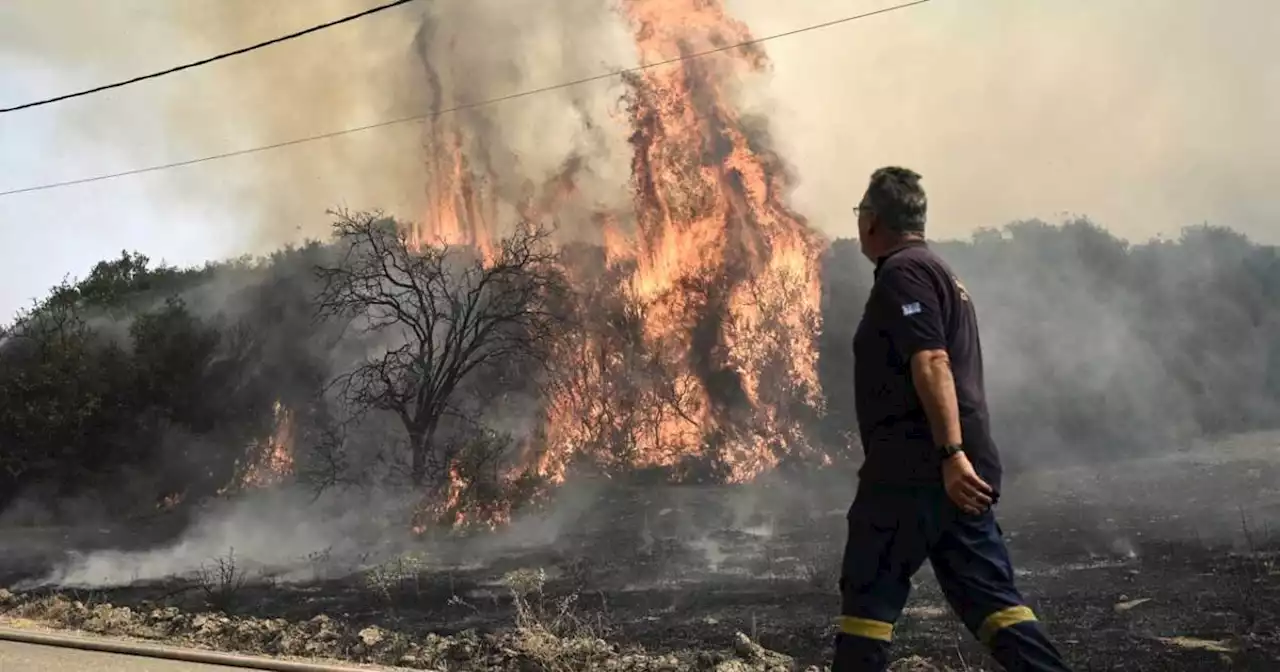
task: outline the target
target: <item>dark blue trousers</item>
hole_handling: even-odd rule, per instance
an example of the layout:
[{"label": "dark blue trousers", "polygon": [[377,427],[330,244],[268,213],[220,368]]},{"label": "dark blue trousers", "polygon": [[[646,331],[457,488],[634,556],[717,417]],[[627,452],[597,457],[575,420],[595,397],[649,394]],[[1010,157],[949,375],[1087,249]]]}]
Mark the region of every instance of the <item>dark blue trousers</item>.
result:
[{"label": "dark blue trousers", "polygon": [[967,627],[992,653],[994,658],[1009,672],[1063,672],[1069,670],[1015,587],[1012,565],[998,525],[991,510],[977,517],[962,512],[950,501],[941,486],[897,487],[862,483],[848,515],[848,536],[841,573],[842,613],[832,672],[881,672],[887,668],[893,629],[903,610],[911,588],[911,578],[928,558],[948,603]]}]

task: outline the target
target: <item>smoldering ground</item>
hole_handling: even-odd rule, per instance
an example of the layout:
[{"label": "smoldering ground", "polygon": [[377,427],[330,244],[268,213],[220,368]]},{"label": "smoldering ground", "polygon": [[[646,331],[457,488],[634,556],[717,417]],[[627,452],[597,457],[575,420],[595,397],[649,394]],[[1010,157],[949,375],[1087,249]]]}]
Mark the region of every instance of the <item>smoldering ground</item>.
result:
[{"label": "smoldering ground", "polygon": [[[218,563],[233,562],[247,583],[298,584],[363,575],[412,556],[420,571],[446,573],[466,568],[493,573],[540,562],[552,566],[567,555],[607,568],[622,561],[621,548],[641,555],[669,555],[668,572],[636,581],[696,583],[727,577],[766,580],[830,574],[838,563],[843,516],[857,482],[843,475],[788,480],[773,475],[747,486],[673,486],[585,480],[571,482],[543,505],[518,513],[512,521],[493,531],[412,536],[409,523],[421,498],[388,490],[331,490],[319,495],[301,488],[250,493],[204,506],[177,537],[156,544],[166,533],[163,524],[52,528],[79,535],[84,547],[67,538],[41,541],[35,532],[19,547],[27,562],[18,590],[50,586],[79,589],[115,588],[169,581],[196,581]],[[1280,491],[1267,487],[1280,472],[1280,434],[1264,433],[1208,442],[1162,455],[1092,465],[1025,472],[1008,479],[1001,507],[1013,540],[1047,572],[1059,561],[1127,562],[1174,542],[1255,552],[1271,542],[1280,515]],[[792,545],[799,536],[819,545],[798,552]],[[1034,539],[1034,547],[1024,547],[1022,538]],[[10,528],[15,542],[24,533]]]},{"label": "smoldering ground", "polygon": [[[495,534],[467,540],[404,541],[402,528],[371,535],[371,520],[334,515],[324,524],[317,508],[302,516],[268,512],[289,499],[275,495],[231,505],[190,530],[180,542],[140,553],[103,553],[73,559],[45,580],[65,581],[67,594],[96,610],[108,603],[144,614],[205,609],[215,596],[220,610],[304,624],[321,615],[357,629],[373,625],[412,637],[511,627],[514,595],[555,624],[658,651],[716,648],[739,632],[808,664],[826,660],[844,520],[852,483],[783,484],[766,480],[750,486],[627,486],[614,481],[593,489],[570,485],[561,513],[523,516]],[[1002,520],[1024,592],[1074,663],[1110,667],[1123,662],[1161,669],[1267,669],[1276,644],[1264,625],[1276,614],[1270,575],[1275,539],[1255,522],[1280,506],[1276,491],[1260,487],[1280,474],[1272,457],[1280,438],[1273,434],[1218,443],[1177,456],[1150,457],[1115,465],[1104,473],[1077,470],[1012,478],[1001,505]],[[926,566],[899,625],[896,651],[921,655],[938,664],[976,664],[982,654],[952,620]],[[219,582],[215,570],[228,560],[245,582]],[[159,582],[131,581],[147,571],[173,574]],[[1245,525],[1233,524],[1227,510],[1244,511]],[[42,615],[37,601],[19,614]],[[391,508],[385,500],[376,504],[380,516]],[[42,589],[19,601],[39,600]]]},{"label": "smoldering ground", "polygon": [[[213,502],[202,508],[178,537],[156,544],[167,532],[161,527],[143,528],[127,525],[71,530],[87,537],[84,548],[74,548],[65,538],[42,542],[34,533],[22,544],[26,576],[13,587],[21,591],[51,586],[70,589],[104,589],[177,580],[197,580],[217,563],[234,562],[246,582],[300,584],[359,575],[411,555],[422,570],[445,571],[471,567],[488,569],[524,555],[560,551],[595,538],[619,539],[651,550],[657,536],[675,536],[697,553],[706,553],[711,572],[721,563],[714,543],[707,540],[712,531],[743,528],[760,537],[767,537],[771,529],[763,504],[781,498],[761,492],[730,490],[717,495],[715,489],[668,490],[664,507],[653,507],[641,488],[622,486],[624,509],[618,509],[617,483],[580,479],[557,491],[551,500],[489,533],[412,535],[411,519],[422,499],[409,491],[333,489],[320,495],[301,487],[249,493],[232,500]],[[692,505],[709,497],[727,502],[728,507],[711,510]],[[32,569],[52,561],[54,565],[32,575]],[[641,511],[635,510],[632,496],[642,497]],[[11,555],[11,572],[17,564]],[[598,510],[604,504],[608,516]]]}]

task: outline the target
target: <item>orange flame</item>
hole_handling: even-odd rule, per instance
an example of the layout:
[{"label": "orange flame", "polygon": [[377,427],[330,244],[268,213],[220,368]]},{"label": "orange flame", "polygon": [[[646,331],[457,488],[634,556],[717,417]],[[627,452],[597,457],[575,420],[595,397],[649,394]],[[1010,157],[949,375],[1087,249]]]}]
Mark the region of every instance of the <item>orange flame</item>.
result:
[{"label": "orange flame", "polygon": [[237,481],[238,489],[263,488],[281,484],[294,471],[294,428],[292,412],[279,401],[273,403],[274,428],[271,434],[255,447],[250,460]]},{"label": "orange flame", "polygon": [[[640,324],[642,351],[656,355],[657,383],[638,388],[625,370],[636,366],[617,345],[592,334],[577,337],[566,356],[579,365],[572,390],[551,401],[548,451],[541,463],[542,472],[556,480],[563,478],[566,461],[585,446],[609,440],[631,443],[623,453],[632,466],[673,466],[712,447],[731,481],[745,481],[775,465],[780,455],[804,446],[803,432],[786,409],[795,402],[821,409],[815,343],[820,295],[817,258],[823,242],[781,201],[788,188],[778,158],[754,145],[727,90],[735,75],[764,67],[767,60],[757,46],[684,61],[676,67],[650,69],[630,78],[636,231],[629,239],[611,227],[603,230],[609,264],[624,270],[625,297]],[[727,16],[720,3],[703,0],[623,0],[643,62],[659,62],[751,39],[745,26]],[[608,427],[594,427],[603,418]]]},{"label": "orange flame", "polygon": [[462,134],[449,115],[432,119],[428,137],[429,175],[426,193],[427,210],[422,224],[414,225],[409,234],[410,244],[415,248],[432,244],[470,246],[478,250],[484,258],[491,259],[496,249],[492,233],[497,216],[483,182],[471,171],[463,151]]},{"label": "orange flame", "polygon": [[444,524],[455,529],[479,527],[494,529],[510,521],[511,512],[509,500],[482,501],[468,500],[467,495],[472,483],[462,472],[458,464],[454,463],[450,467],[448,481],[441,496],[423,501],[416,510],[411,528],[414,534],[421,535],[433,526]]},{"label": "orange flame", "polygon": [[[584,456],[609,471],[638,467],[682,467],[700,458],[713,465],[719,478],[741,483],[777,465],[782,457],[809,451],[805,423],[823,410],[816,370],[820,291],[817,259],[825,242],[785,202],[789,184],[781,160],[766,148],[763,136],[744,123],[731,88],[741,75],[766,68],[768,59],[758,45],[713,54],[627,76],[629,120],[631,124],[633,212],[600,212],[596,219],[603,257],[566,268],[578,291],[585,328],[569,335],[553,358],[553,392],[547,400],[543,443],[532,468],[552,482],[563,481],[573,460]],[[412,240],[471,245],[491,255],[497,235],[495,199],[467,165],[456,115],[433,118],[429,134],[431,168],[425,224],[412,229]],[[666,61],[752,39],[745,25],[727,15],[721,0],[619,0],[643,63]],[[572,165],[516,208],[525,219],[551,216],[574,187]],[[465,484],[456,474],[445,497],[446,505]]]}]

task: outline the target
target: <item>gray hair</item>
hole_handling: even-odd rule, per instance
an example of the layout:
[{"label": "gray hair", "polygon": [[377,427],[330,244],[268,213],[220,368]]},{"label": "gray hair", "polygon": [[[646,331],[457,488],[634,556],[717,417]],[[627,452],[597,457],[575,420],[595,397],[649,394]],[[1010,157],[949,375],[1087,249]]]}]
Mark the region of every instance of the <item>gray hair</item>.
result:
[{"label": "gray hair", "polygon": [[861,207],[871,211],[879,221],[889,229],[901,234],[915,233],[923,234],[925,230],[927,209],[927,197],[920,184],[921,176],[910,169],[894,166],[879,168],[872,175]]}]

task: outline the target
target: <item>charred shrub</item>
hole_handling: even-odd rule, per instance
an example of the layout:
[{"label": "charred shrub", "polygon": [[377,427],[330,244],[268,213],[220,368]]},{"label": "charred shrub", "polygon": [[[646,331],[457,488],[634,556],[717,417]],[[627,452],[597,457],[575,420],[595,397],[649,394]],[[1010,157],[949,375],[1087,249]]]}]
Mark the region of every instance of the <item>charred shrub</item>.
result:
[{"label": "charred shrub", "polygon": [[201,566],[197,573],[197,581],[205,596],[207,604],[212,608],[225,613],[231,613],[239,606],[241,592],[249,578],[245,568],[237,564],[234,549],[229,549],[226,555],[215,558]]}]

